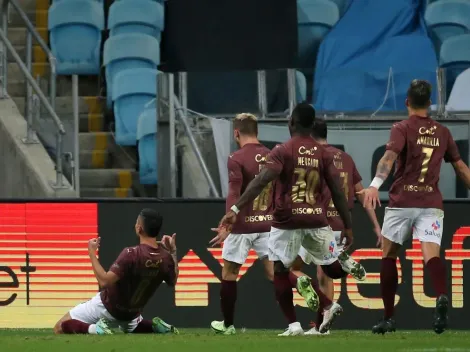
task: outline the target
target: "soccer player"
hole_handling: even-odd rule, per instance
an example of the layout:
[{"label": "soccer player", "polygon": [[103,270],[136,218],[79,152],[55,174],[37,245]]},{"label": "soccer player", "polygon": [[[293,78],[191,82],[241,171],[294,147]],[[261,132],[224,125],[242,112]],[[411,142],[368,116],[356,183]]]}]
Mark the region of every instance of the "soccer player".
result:
[{"label": "soccer player", "polygon": [[[217,236],[212,240],[210,244],[217,245],[224,241],[222,254],[223,262],[221,289],[220,293],[223,321],[213,321],[210,326],[215,332],[226,335],[235,334],[234,321],[234,313],[237,296],[237,278],[241,267],[247,259],[249,250],[253,248],[263,263],[268,280],[273,281],[273,264],[268,259],[268,240],[272,217],[272,184],[268,184],[257,198],[239,214],[237,221],[232,227],[230,234],[226,231],[219,232]],[[226,208],[227,212],[235,204],[248,185],[256,176],[265,165],[266,156],[270,151],[257,140],[258,127],[257,118],[253,114],[243,113],[236,116],[233,122],[234,138],[240,149],[228,157],[229,191],[226,201]]]},{"label": "soccer player", "polygon": [[396,165],[394,180],[389,192],[389,203],[386,209],[382,231],[383,237],[383,251],[380,278],[381,293],[385,310],[384,319],[372,328],[372,332],[382,334],[395,331],[394,308],[398,279],[396,260],[402,245],[412,235],[420,241],[425,266],[429,273],[437,296],[433,325],[434,332],[440,334],[447,328],[448,295],[445,263],[440,259],[440,249],[444,217],[442,196],[438,186],[441,164],[443,160],[452,164],[456,173],[470,189],[470,170],[461,159],[456,145],[448,128],[431,119],[427,112],[431,102],[431,84],[423,80],[413,80],[408,90],[406,104],[410,118],[393,125],[390,134],[390,139],[386,146],[386,152],[379,162],[376,174],[369,188],[362,190],[365,208],[373,208],[380,203],[378,190],[388,176],[395,161]]},{"label": "soccer player", "polygon": [[[262,192],[269,183],[276,180],[276,193],[275,207],[269,241],[269,259],[274,261],[274,286],[277,300],[290,325],[281,336],[302,335],[304,332],[296,317],[293,301],[292,285],[289,274],[289,269],[302,246],[312,255],[316,264],[321,265],[328,276],[334,278],[342,277],[349,273],[365,272],[363,266],[353,261],[344,251],[343,258],[339,263],[334,235],[328,224],[321,190],[328,185],[334,203],[345,225],[343,236],[346,240],[346,248],[350,246],[353,240],[351,219],[346,198],[340,186],[338,173],[333,163],[333,156],[310,136],[315,117],[315,110],[310,104],[302,103],[295,107],[289,120],[290,140],[274,148],[267,157],[265,166],[257,177],[252,180],[238,200],[225,215],[219,224],[219,231],[229,230],[237,220],[237,215]],[[318,308],[319,300],[325,308],[323,325],[319,328],[321,332],[327,331],[334,320],[342,311],[341,306],[330,301],[317,287],[313,288],[308,277],[303,276],[296,279],[296,285],[304,287],[309,291],[308,303],[312,310]]]},{"label": "soccer player", "polygon": [[172,287],[176,284],[178,273],[178,265],[176,253],[175,233],[171,236],[163,236],[161,244],[157,243],[157,238],[162,225],[162,216],[153,209],[143,209],[138,216],[135,226],[135,230],[140,242],[138,246],[125,248],[111,267],[109,271],[104,270],[96,256],[96,252],[99,247],[100,238],[91,239],[88,244],[89,254],[95,276],[102,291],[90,300],[73,308],[55,324],[54,330],[55,334],[112,334],[112,328],[118,327],[126,333],[177,333],[177,329],[157,317],[152,320],[144,320],[141,315],[143,308],[163,281]]},{"label": "soccer player", "polygon": [[[327,143],[327,124],[325,120],[320,118],[316,118],[312,132],[312,137],[329,152],[334,155],[333,162],[340,174],[341,185],[347,199],[349,209],[353,210],[355,194],[363,189],[362,183],[362,179],[351,156],[343,151]],[[335,208],[328,188],[324,188],[328,222],[334,233],[339,254],[343,251],[343,243],[340,242],[341,233],[344,229],[344,225],[340,217],[338,212]],[[325,274],[320,266],[317,266],[317,277],[320,290],[332,301],[334,297],[334,287],[333,280]],[[312,258],[305,249],[301,247],[299,254],[291,269],[293,272],[301,271],[303,262],[310,265],[313,261]],[[377,237],[377,246],[381,245],[381,230],[374,209],[366,209],[367,214],[373,225],[373,229]],[[305,333],[307,335],[322,335],[318,330],[323,321],[322,306],[317,312],[317,317],[315,327]],[[363,195],[358,195],[359,200],[362,201]],[[328,330],[325,334],[329,334]],[[362,280],[366,279],[361,277]]]}]

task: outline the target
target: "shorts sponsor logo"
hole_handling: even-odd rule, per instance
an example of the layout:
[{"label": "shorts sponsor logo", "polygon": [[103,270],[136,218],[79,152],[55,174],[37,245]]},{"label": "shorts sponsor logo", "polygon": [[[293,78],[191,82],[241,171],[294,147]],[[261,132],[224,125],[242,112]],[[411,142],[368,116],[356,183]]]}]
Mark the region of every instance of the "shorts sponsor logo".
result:
[{"label": "shorts sponsor logo", "polygon": [[335,242],[333,241],[331,241],[329,245],[329,252],[332,253],[334,252],[335,246]]},{"label": "shorts sponsor logo", "polygon": [[442,235],[440,231],[441,225],[439,221],[437,219],[431,226],[432,229],[430,230],[425,230],[425,235],[427,236],[431,236],[436,237],[440,239]]}]

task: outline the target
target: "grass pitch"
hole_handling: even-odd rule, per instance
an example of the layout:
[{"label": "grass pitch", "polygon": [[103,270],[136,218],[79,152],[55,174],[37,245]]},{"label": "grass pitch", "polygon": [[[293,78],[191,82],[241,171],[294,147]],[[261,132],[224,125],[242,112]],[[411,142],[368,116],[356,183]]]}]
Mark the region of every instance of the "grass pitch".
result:
[{"label": "grass pitch", "polygon": [[333,331],[330,336],[276,337],[282,331],[264,330],[249,330],[242,333],[240,329],[235,336],[217,336],[208,329],[180,329],[180,335],[132,335],[118,334],[110,336],[72,335],[54,336],[50,330],[11,330],[0,330],[0,351],[11,352],[65,352],[125,352],[129,351],[136,352],[159,352],[163,351],[172,352],[239,352],[254,351],[259,352],[288,351],[339,351],[343,352],[368,351],[380,352],[385,351],[430,352],[438,351],[453,352],[470,351],[470,331],[448,331],[441,335],[437,335],[430,331],[408,331],[382,336],[373,335],[367,331]]}]

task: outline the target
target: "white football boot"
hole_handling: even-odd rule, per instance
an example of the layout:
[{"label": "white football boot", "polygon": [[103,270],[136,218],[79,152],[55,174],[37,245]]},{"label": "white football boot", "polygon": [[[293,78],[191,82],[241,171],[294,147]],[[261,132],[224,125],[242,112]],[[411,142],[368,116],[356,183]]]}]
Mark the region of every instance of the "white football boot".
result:
[{"label": "white football boot", "polygon": [[324,333],[320,333],[317,329],[318,328],[314,327],[304,333],[306,335],[314,335],[319,336],[330,335],[330,331],[329,330]]},{"label": "white football boot", "polygon": [[336,318],[338,316],[343,312],[343,308],[338,304],[334,302],[330,307],[328,310],[324,309],[324,314],[323,323],[320,325],[319,330],[320,333],[325,333],[329,331],[331,326]]},{"label": "white football boot", "polygon": [[338,257],[338,260],[343,270],[348,273],[352,275],[356,280],[360,281],[364,281],[366,278],[366,273],[365,269],[362,265],[351,258],[346,252],[342,252]]}]

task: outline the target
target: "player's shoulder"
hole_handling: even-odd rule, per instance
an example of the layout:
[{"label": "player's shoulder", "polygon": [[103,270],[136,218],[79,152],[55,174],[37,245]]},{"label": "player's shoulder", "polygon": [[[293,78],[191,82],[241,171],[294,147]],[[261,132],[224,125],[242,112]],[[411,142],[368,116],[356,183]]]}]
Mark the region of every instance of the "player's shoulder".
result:
[{"label": "player's shoulder", "polygon": [[232,162],[236,162],[239,163],[241,158],[242,158],[243,154],[242,149],[238,149],[238,150],[230,154],[229,155],[228,160]]},{"label": "player's shoulder", "polygon": [[410,127],[411,127],[410,120],[408,119],[406,120],[404,120],[397,122],[394,123],[391,128],[392,129],[404,130]]}]

